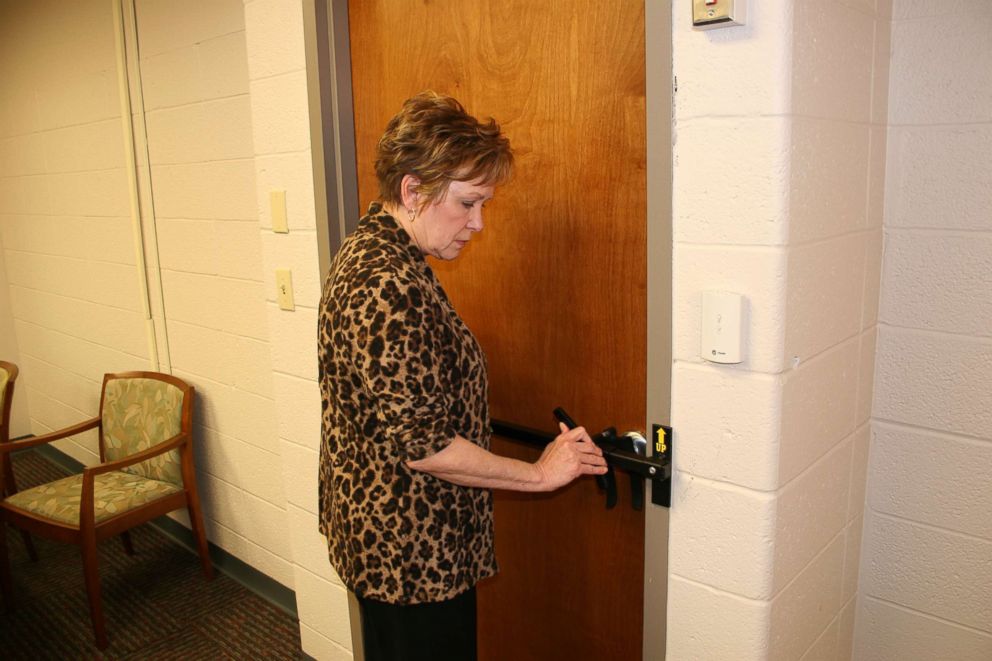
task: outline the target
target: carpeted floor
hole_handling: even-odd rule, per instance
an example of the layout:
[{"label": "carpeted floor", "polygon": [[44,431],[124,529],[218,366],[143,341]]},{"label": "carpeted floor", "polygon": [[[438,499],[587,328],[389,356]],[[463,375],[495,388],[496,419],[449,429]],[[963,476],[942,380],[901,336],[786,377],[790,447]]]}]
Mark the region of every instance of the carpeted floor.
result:
[{"label": "carpeted floor", "polygon": [[[30,562],[19,532],[8,527],[7,537],[16,599],[16,611],[0,613],[0,658],[7,659],[272,659],[309,659],[300,649],[299,622],[219,571],[210,583],[204,579],[198,558],[146,524],[131,531],[135,556],[127,556],[119,539],[110,539],[100,545],[100,576],[110,646],[102,654],[94,645],[79,551],[75,546],[34,538],[40,561]],[[63,470],[33,452],[16,455],[14,463],[18,486],[22,489],[63,477]]]}]

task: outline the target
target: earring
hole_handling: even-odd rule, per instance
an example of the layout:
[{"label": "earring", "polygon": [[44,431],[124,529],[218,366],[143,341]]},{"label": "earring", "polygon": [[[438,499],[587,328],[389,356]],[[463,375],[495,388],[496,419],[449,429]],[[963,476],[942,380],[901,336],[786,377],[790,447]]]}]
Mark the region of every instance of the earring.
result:
[{"label": "earring", "polygon": [[409,219],[410,223],[414,222],[416,214],[416,210],[414,209],[408,209]]}]

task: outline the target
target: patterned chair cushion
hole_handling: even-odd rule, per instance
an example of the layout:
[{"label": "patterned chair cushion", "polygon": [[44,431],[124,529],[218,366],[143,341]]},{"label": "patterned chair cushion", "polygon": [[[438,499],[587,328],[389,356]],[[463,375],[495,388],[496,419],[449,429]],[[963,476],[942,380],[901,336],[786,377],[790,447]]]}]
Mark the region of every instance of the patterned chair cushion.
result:
[{"label": "patterned chair cushion", "polygon": [[[102,414],[103,425],[105,460],[112,461],[130,456],[173,437],[181,431],[181,416],[183,392],[174,385],[160,380],[143,378],[120,378],[109,380],[106,384]],[[179,450],[175,450],[136,465],[127,467],[124,471],[156,480],[165,481],[178,485],[182,485]]]},{"label": "patterned chair cushion", "polygon": [[[99,522],[182,490],[176,485],[121,471],[115,471],[98,475],[94,479],[94,507],[95,521]],[[5,500],[6,504],[42,517],[73,525],[78,525],[81,495],[82,474],[78,474],[16,493]]]}]

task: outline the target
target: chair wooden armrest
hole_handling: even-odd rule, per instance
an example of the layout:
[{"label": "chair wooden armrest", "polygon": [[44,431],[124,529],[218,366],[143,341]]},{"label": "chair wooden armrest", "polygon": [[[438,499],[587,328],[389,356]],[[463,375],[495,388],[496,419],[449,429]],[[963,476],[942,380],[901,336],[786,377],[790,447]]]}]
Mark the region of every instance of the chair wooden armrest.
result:
[{"label": "chair wooden armrest", "polygon": [[97,427],[101,419],[97,417],[92,419],[81,422],[74,425],[45,435],[33,437],[16,441],[9,441],[5,443],[0,443],[0,453],[8,453],[41,445],[72,436]]},{"label": "chair wooden armrest", "polygon": [[99,474],[115,471],[128,466],[140,463],[154,457],[179,448],[190,440],[190,434],[186,432],[181,432],[171,438],[135,454],[122,459],[93,466],[85,467],[83,472],[85,486],[85,476],[88,474],[94,477]]}]

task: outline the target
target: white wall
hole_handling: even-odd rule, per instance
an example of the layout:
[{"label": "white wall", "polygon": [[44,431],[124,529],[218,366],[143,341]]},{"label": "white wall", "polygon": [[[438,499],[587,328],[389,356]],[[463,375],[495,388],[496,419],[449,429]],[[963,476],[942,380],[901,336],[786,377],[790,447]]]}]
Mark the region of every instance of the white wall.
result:
[{"label": "white wall", "polygon": [[[0,115],[0,224],[10,300],[22,373],[16,395],[29,401],[32,433],[41,433],[77,422],[96,413],[103,372],[146,368],[149,360],[138,286],[123,159],[110,2],[62,3],[51,0],[37,3],[7,2],[0,6],[0,64],[4,92]],[[81,461],[92,463],[96,458],[95,432],[59,444],[60,448]]]},{"label": "white wall", "polygon": [[[316,341],[317,315],[322,277],[319,273],[304,49],[302,3],[298,0],[248,0],[244,8],[246,28],[259,219],[263,230],[263,258],[268,310],[268,324],[272,345],[273,390],[278,436],[282,454],[287,506],[288,537],[294,550],[293,574],[304,651],[317,659],[352,659],[352,645],[346,590],[329,565],[325,538],[317,531],[317,474],[320,433],[320,400],[317,382]],[[292,268],[296,310],[292,313],[280,311],[275,303],[274,269]],[[271,190],[286,190],[290,233],[272,234],[269,195]]]},{"label": "white wall", "polygon": [[[14,327],[14,320],[10,305],[2,241],[0,239],[0,356],[3,360],[17,364],[21,363]],[[14,389],[14,398],[12,402],[9,421],[10,427],[9,438],[15,438],[30,433],[30,422],[28,414],[27,399],[24,394],[24,388],[19,388],[15,382]],[[0,153],[4,149],[0,145]]]},{"label": "white wall", "polygon": [[[886,3],[862,0],[828,3],[776,0],[750,4],[747,26],[704,33],[690,30],[689,3],[674,3],[674,52],[676,77],[674,215],[675,219],[673,421],[677,433],[669,567],[668,659],[846,659],[850,657],[862,519],[880,262],[888,20]],[[700,293],[709,289],[736,291],[747,296],[746,359],[740,366],[718,366],[699,358]]]},{"label": "white wall", "polygon": [[257,206],[252,123],[243,6],[239,0],[186,1],[136,0],[140,66],[155,222],[172,372],[196,386],[199,396],[198,435],[201,482],[210,540],[287,586],[293,587],[292,552],[289,541],[281,470],[281,447],[277,435],[261,236]]},{"label": "white wall", "polygon": [[906,659],[977,661],[992,657],[992,451],[992,222],[992,3],[895,0],[893,10],[884,251],[868,502],[855,659],[862,661]]}]

